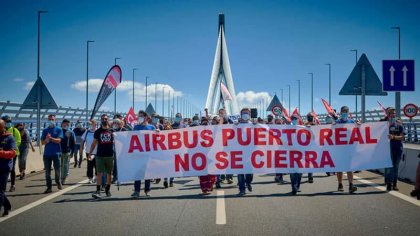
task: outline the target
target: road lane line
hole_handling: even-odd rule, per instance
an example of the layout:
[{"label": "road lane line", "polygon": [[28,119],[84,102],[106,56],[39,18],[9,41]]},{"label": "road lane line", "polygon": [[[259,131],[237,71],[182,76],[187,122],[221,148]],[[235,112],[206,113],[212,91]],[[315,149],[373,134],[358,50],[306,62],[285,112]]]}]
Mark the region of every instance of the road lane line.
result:
[{"label": "road lane line", "polygon": [[224,191],[217,191],[217,201],[216,218],[216,224],[219,225],[225,225],[226,223],[226,217],[225,204]]},{"label": "road lane line", "polygon": [[[389,191],[388,193],[396,197],[411,203],[420,207],[420,201],[415,198],[414,198],[398,192],[396,191]],[[364,179],[357,176],[353,176],[354,179],[358,181],[376,188],[382,191],[386,191],[386,189],[384,186],[380,186],[380,185]]]},{"label": "road lane line", "polygon": [[51,194],[43,198],[24,206],[16,210],[12,210],[7,217],[4,217],[0,218],[0,223],[9,219],[24,212],[29,210],[46,202],[64,194],[75,189],[83,184],[88,183],[88,179],[81,181],[76,184],[59,191]]}]

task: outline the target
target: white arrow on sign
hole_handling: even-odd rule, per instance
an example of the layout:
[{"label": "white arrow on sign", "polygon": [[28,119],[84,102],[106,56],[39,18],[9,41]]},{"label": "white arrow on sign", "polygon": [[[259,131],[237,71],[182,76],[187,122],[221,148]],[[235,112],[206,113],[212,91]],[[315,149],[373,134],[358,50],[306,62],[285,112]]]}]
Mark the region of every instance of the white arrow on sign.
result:
[{"label": "white arrow on sign", "polygon": [[394,85],[394,75],[395,69],[392,65],[389,70],[390,72],[390,80],[392,81],[390,81],[392,88]]},{"label": "white arrow on sign", "polygon": [[404,66],[402,70],[403,72],[403,86],[407,86],[407,72],[408,70],[406,66]]}]

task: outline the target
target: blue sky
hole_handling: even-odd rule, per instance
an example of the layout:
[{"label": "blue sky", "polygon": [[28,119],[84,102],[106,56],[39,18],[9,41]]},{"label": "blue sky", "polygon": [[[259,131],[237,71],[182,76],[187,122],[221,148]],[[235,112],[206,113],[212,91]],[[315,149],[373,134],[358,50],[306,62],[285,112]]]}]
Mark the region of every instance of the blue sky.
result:
[{"label": "blue sky", "polygon": [[[132,103],[131,82],[133,68],[139,68],[136,72],[136,110],[144,107],[144,90],[145,76],[150,76],[149,83],[159,82],[157,111],[161,113],[162,85],[198,108],[204,108],[217,40],[218,13],[224,12],[226,20],[226,37],[235,89],[239,96],[240,106],[256,104],[263,99],[268,100],[275,92],[281,98],[281,89],[284,89],[285,106],[288,107],[288,84],[291,84],[291,107],[298,106],[297,79],[301,80],[301,109],[303,114],[310,110],[310,72],[314,72],[315,90],[315,111],[322,114],[325,110],[319,98],[328,99],[328,68],[325,63],[332,63],[332,106],[348,105],[354,111],[354,96],[338,96],[339,91],[355,65],[355,54],[349,49],[357,49],[359,54],[366,53],[378,75],[382,79],[382,59],[396,59],[398,55],[397,33],[391,26],[401,26],[401,58],[416,60],[420,59],[420,32],[418,11],[420,5],[418,1],[213,1],[1,1],[0,6],[2,36],[0,38],[0,80],[2,84],[1,101],[23,102],[36,75],[37,43],[37,10],[49,10],[42,15],[41,34],[41,75],[58,105],[85,108],[86,51],[86,40],[95,40],[90,49],[90,83],[89,104],[92,109],[101,81],[114,62],[114,57],[120,57],[118,64],[122,67],[124,83],[118,92],[118,110],[126,112]],[[377,107],[377,100],[385,106],[394,106],[394,92],[385,97],[367,97],[367,110]],[[420,83],[416,82],[416,92],[402,93],[402,105],[411,102],[420,103]],[[154,86],[150,86],[148,101],[154,103]],[[103,106],[113,111],[113,96]],[[415,71],[420,71],[418,62]],[[164,109],[167,115],[167,101]]]}]

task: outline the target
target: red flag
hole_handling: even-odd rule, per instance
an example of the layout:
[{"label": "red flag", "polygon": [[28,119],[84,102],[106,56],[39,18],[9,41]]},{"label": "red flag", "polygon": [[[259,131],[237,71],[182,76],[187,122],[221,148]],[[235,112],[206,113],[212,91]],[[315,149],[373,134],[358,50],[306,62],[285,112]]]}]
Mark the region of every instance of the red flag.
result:
[{"label": "red flag", "polygon": [[297,115],[298,117],[298,125],[303,125],[303,119],[302,121],[301,116],[299,112],[297,106],[292,113],[292,115]]},{"label": "red flag", "polygon": [[320,125],[321,123],[317,115],[313,110],[312,113],[314,117],[314,121],[315,121],[317,125]]},{"label": "red flag", "polygon": [[134,111],[133,107],[130,107],[130,108],[125,118],[125,121],[132,126],[134,126],[134,124],[137,119],[136,115]]},{"label": "red flag", "polygon": [[332,115],[336,117],[338,117],[337,115],[332,108],[328,102],[323,99],[322,100],[322,101],[327,111],[327,113]]},{"label": "red flag", "polygon": [[384,113],[384,117],[387,117],[387,113],[385,108],[383,106],[378,100],[377,102],[379,106],[380,106]]},{"label": "red flag", "polygon": [[291,123],[291,119],[288,113],[287,109],[282,106],[283,107],[282,112],[284,116],[289,123]]}]

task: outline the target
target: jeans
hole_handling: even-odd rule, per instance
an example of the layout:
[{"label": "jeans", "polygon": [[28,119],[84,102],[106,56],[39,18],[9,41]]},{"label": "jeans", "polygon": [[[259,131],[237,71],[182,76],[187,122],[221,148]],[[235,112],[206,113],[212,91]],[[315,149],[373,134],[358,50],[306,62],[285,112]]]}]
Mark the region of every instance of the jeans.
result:
[{"label": "jeans", "polygon": [[391,146],[391,153],[392,167],[388,168],[385,168],[385,183],[396,183],[398,179],[398,174],[399,166],[402,156],[403,151],[403,147],[395,147]]},{"label": "jeans", "polygon": [[46,184],[47,188],[51,189],[52,185],[51,172],[51,165],[53,164],[55,175],[55,181],[58,185],[60,182],[60,164],[61,154],[57,154],[57,155],[48,156],[44,156],[43,159],[45,171]]},{"label": "jeans", "polygon": [[169,179],[169,182],[170,184],[173,183],[174,177],[172,177],[168,178],[164,178],[164,182],[168,182],[168,179]]},{"label": "jeans", "polygon": [[253,179],[253,174],[239,174],[237,175],[238,179],[239,189],[240,192],[244,192],[245,191],[245,187],[247,186],[251,187],[251,183]]},{"label": "jeans", "polygon": [[80,153],[79,152],[80,148],[80,144],[75,144],[73,153],[75,164],[79,163],[78,164],[80,167],[83,159],[83,155],[80,155],[79,160],[78,161],[77,157]]},{"label": "jeans", "polygon": [[18,162],[19,170],[21,173],[25,171],[26,167],[26,160],[28,155],[29,149],[29,148],[28,144],[21,144],[21,146],[19,148],[19,153],[20,153],[18,157]]},{"label": "jeans", "polygon": [[61,180],[67,179],[66,178],[69,174],[69,168],[70,158],[70,154],[68,153],[62,153],[61,158],[61,176]]},{"label": "jeans", "polygon": [[87,176],[90,180],[91,179],[94,177],[94,169],[95,171],[95,176],[97,175],[96,168],[96,160],[94,159],[90,160],[88,160],[87,163]]},{"label": "jeans", "polygon": [[10,172],[11,184],[13,186],[15,185],[16,173],[15,168],[17,157],[17,156],[13,158],[13,166]]},{"label": "jeans", "polygon": [[[138,180],[134,182],[134,186],[135,190],[134,191],[136,192],[140,192],[141,188],[141,180]],[[145,180],[145,187],[144,191],[147,192],[149,192],[151,189],[151,181],[149,180]]]},{"label": "jeans", "polygon": [[6,191],[6,187],[10,170],[10,166],[12,165],[12,160],[0,159],[0,210],[2,206],[3,207],[8,210],[11,209],[11,205],[5,194]]},{"label": "jeans", "polygon": [[301,173],[291,173],[290,175],[292,190],[293,192],[297,192],[300,188],[301,181],[302,175]]}]

